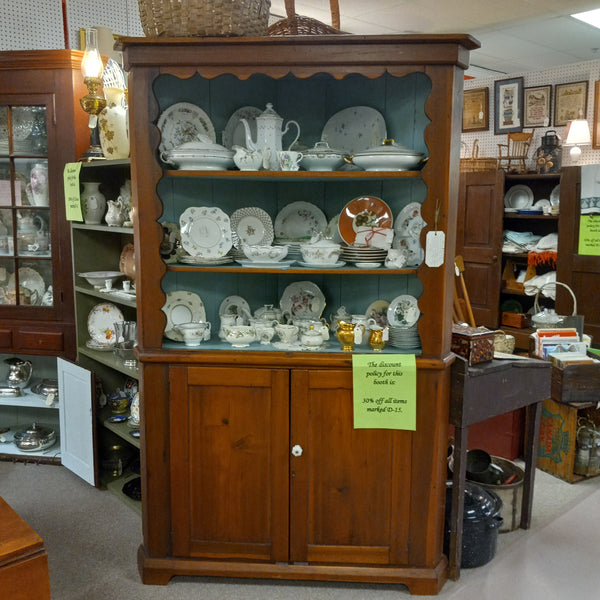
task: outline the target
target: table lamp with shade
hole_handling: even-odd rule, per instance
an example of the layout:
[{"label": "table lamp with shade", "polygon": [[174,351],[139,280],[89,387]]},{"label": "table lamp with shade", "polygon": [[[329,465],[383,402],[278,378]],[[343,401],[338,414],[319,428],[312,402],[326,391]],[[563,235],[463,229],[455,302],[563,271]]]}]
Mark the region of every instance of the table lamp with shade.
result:
[{"label": "table lamp with shade", "polygon": [[582,153],[581,146],[586,146],[591,144],[591,138],[589,125],[586,119],[580,118],[569,121],[567,125],[566,136],[564,144],[566,146],[570,146],[570,156],[572,164],[577,164],[579,161]]},{"label": "table lamp with shade", "polygon": [[80,100],[83,110],[89,114],[90,146],[86,152],[82,155],[81,160],[87,161],[100,159],[104,158],[100,143],[98,127],[98,116],[107,104],[100,89],[102,85],[102,77],[104,66],[98,48],[98,41],[96,28],[86,29],[86,44],[81,67],[82,74],[89,93]]}]

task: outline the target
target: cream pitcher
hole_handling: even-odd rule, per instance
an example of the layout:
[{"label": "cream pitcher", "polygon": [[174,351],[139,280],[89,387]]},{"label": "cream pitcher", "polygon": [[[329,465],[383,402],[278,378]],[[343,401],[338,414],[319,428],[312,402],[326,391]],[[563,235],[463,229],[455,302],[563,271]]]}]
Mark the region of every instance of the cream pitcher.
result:
[{"label": "cream pitcher", "polygon": [[246,146],[250,150],[258,150],[264,152],[264,164],[266,169],[273,170],[280,170],[279,157],[278,153],[282,150],[282,138],[288,130],[290,125],[295,125],[297,129],[297,135],[289,146],[288,151],[295,144],[300,135],[300,128],[298,123],[293,120],[288,121],[282,131],[283,118],[278,115],[273,108],[272,103],[267,103],[265,111],[256,117],[257,132],[256,136],[256,140],[252,140],[252,134],[247,120],[243,118],[239,120],[244,125]]}]

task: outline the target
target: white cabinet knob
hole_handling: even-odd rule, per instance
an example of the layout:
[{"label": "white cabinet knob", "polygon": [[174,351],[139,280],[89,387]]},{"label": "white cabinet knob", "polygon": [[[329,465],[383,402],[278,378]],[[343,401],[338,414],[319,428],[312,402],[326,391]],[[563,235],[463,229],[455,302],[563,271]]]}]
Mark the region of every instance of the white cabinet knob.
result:
[{"label": "white cabinet knob", "polygon": [[298,457],[302,455],[303,451],[302,447],[299,445],[294,445],[291,451],[293,456]]}]

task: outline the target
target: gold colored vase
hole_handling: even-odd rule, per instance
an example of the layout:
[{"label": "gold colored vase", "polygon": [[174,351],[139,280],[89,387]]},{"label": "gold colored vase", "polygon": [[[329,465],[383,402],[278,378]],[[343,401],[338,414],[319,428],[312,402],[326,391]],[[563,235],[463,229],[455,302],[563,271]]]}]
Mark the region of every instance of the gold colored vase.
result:
[{"label": "gold colored vase", "polygon": [[372,350],[376,351],[380,351],[386,346],[386,342],[383,338],[384,329],[372,329],[370,333],[369,339],[369,343]]}]

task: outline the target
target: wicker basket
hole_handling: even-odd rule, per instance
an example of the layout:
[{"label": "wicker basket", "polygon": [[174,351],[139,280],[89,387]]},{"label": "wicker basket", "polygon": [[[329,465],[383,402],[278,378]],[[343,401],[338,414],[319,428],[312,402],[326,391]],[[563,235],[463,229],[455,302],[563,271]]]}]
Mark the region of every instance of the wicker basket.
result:
[{"label": "wicker basket", "polygon": [[299,35],[322,35],[339,34],[344,33],[339,30],[340,24],[340,17],[338,0],[330,0],[330,4],[332,19],[332,26],[328,25],[310,17],[300,16],[295,13],[295,0],[285,0],[285,5],[287,18],[277,21],[268,28],[268,34],[272,36]]},{"label": "wicker basket", "polygon": [[138,0],[141,23],[147,37],[233,36],[263,36],[267,34],[271,0]]},{"label": "wicker basket", "polygon": [[[478,172],[498,169],[498,162],[497,158],[479,158],[479,152],[478,139],[474,140],[470,158],[460,158],[460,172]],[[466,148],[466,144],[463,142],[460,144]]]}]

